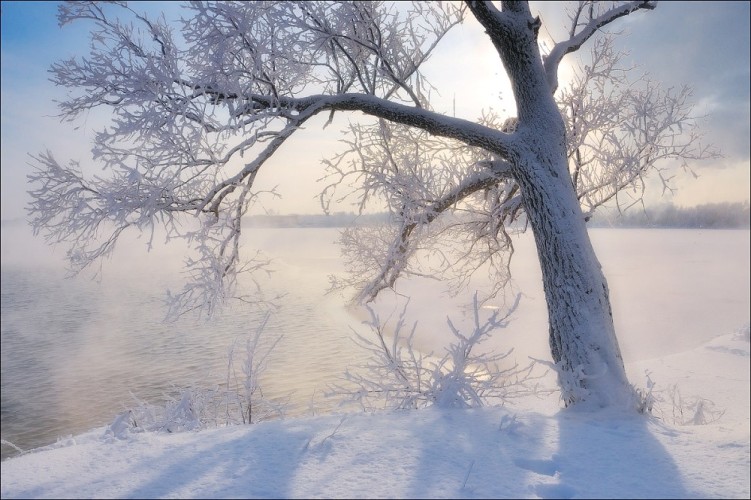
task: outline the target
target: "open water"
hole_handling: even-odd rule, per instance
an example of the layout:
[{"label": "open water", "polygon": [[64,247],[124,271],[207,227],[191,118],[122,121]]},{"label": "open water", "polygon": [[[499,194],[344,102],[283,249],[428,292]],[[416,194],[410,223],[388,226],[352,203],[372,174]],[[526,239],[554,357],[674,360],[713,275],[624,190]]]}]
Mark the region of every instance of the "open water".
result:
[{"label": "open water", "polygon": [[[244,341],[266,312],[241,304],[207,323],[186,317],[174,323],[164,323],[164,290],[179,283],[180,253],[144,253],[142,241],[138,250],[119,249],[112,264],[106,264],[101,283],[82,276],[66,280],[60,257],[29,236],[26,228],[3,226],[1,279],[2,371],[2,439],[25,449],[46,445],[64,437],[109,424],[118,413],[139,401],[160,402],[178,387],[220,385],[227,377],[227,351],[235,340]],[[749,231],[594,229],[591,235],[609,280],[621,345],[626,361],[637,359],[645,352],[669,352],[680,347],[666,344],[664,339],[639,337],[638,331],[659,328],[685,329],[684,342],[698,345],[709,337],[724,334],[748,321]],[[270,358],[262,384],[265,397],[290,397],[287,416],[303,415],[333,407],[321,396],[329,384],[337,381],[347,368],[364,360],[366,355],[353,342],[352,327],[362,332],[360,317],[348,312],[345,297],[325,294],[329,274],[340,272],[335,228],[254,229],[255,244],[276,256],[275,271],[263,284],[269,295],[283,293],[263,335],[267,341],[283,336]],[[515,266],[518,287],[524,294],[513,329],[501,343],[529,346],[525,353],[543,357],[546,347],[546,315],[531,236],[525,234],[516,245]],[[411,302],[421,320],[422,347],[433,349],[436,340],[423,332],[440,328],[454,303],[432,281],[404,287],[414,295]],[[15,454],[13,447],[2,445],[2,458]]]}]

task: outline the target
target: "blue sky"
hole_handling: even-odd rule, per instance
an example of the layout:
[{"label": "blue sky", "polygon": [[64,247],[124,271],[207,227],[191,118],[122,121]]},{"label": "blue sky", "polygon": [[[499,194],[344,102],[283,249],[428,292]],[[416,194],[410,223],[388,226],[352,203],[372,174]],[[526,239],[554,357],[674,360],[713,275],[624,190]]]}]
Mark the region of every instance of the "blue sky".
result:
[{"label": "blue sky", "polygon": [[[744,201],[749,199],[749,6],[749,2],[661,2],[656,10],[627,17],[617,26],[630,34],[622,39],[622,46],[630,50],[633,61],[668,86],[687,84],[693,86],[697,110],[708,115],[704,125],[709,139],[725,153],[724,159],[693,166],[700,179],[681,173],[676,178],[677,192],[671,200],[678,204],[691,205],[716,201]],[[76,159],[86,163],[89,154],[91,133],[106,117],[94,113],[79,122],[62,124],[53,116],[57,111],[53,100],[63,97],[65,92],[48,81],[47,68],[56,60],[86,53],[88,31],[84,22],[58,29],[56,18],[57,2],[3,2],[1,6],[2,18],[2,160],[2,219],[21,217],[27,200],[25,178],[30,169],[28,155],[51,149],[60,160]],[[503,91],[502,75],[486,68],[497,64],[492,48],[479,29],[469,23],[453,33],[431,62],[430,74],[446,99],[454,97],[472,118],[480,106]],[[304,159],[288,151],[281,156],[277,166],[268,169],[267,177],[258,180],[270,186],[278,185],[283,198],[269,206],[280,213],[319,212],[317,196],[321,186],[314,181],[322,174],[317,160],[326,157],[327,149],[335,146],[336,129],[328,128],[324,135],[312,130],[297,149],[306,149]],[[560,3],[532,3],[533,10],[540,10],[545,32],[560,37],[559,28],[564,20]],[[148,2],[139,5],[152,11],[168,8],[174,18],[181,13],[176,3]],[[485,82],[484,91],[470,97],[461,91],[466,81]],[[650,189],[646,198],[648,202],[658,201],[660,189]],[[469,73],[480,69],[476,77]]]}]

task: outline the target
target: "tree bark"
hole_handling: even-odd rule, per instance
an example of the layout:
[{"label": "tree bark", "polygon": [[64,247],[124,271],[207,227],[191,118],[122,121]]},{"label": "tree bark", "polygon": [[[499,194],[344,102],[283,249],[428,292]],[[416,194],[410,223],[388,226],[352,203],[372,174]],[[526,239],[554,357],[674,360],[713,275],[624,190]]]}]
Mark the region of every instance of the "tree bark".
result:
[{"label": "tree bark", "polygon": [[565,405],[589,400],[599,406],[628,405],[633,403],[633,391],[628,382],[614,327],[607,283],[593,249],[579,204],[568,174],[564,153],[558,148],[529,151],[536,163],[519,170],[517,178],[520,185],[528,219],[533,232],[541,268],[549,320],[549,340],[552,358],[557,365]]}]

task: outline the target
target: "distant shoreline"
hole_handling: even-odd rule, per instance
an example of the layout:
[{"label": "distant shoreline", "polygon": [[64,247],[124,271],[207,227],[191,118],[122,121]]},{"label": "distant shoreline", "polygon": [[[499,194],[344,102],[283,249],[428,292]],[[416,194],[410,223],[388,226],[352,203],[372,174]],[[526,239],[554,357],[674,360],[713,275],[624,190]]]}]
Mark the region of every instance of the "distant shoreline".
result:
[{"label": "distant shoreline", "polygon": [[[671,204],[656,205],[647,209],[633,209],[623,213],[612,210],[595,212],[588,224],[592,228],[631,228],[654,229],[751,229],[751,213],[749,202],[742,203],[716,203],[700,205],[693,207],[678,207]],[[386,212],[359,214],[351,212],[337,212],[329,214],[259,214],[243,217],[243,226],[249,228],[329,228],[359,226],[368,226],[388,224],[392,216]],[[24,218],[0,219],[2,227],[29,226]]]},{"label": "distant shoreline", "polygon": [[[243,227],[247,229],[313,229],[317,228],[326,229],[343,228],[353,226],[370,226],[379,224],[371,221],[365,223],[356,221],[345,222],[337,221],[321,221],[309,216],[295,216],[273,216],[267,219],[243,219]],[[589,229],[682,229],[713,230],[751,230],[751,225],[710,225],[706,226],[700,225],[669,225],[647,224],[642,225],[634,224],[610,223],[612,222],[599,220],[588,223]],[[18,219],[0,220],[0,228],[14,228],[26,226],[28,222]]]}]

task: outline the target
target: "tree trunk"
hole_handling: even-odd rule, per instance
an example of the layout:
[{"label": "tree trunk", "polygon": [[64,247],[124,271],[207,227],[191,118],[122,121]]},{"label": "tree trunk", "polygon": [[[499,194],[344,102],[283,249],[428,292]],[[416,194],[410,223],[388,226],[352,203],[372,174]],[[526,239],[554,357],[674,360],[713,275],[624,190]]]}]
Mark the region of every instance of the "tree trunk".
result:
[{"label": "tree trunk", "polygon": [[520,187],[527,216],[533,231],[541,267],[548,312],[551,353],[557,367],[564,400],[567,405],[586,401],[601,406],[627,405],[634,403],[633,390],[628,382],[614,328],[607,284],[591,244],[567,166],[565,126],[548,81],[537,41],[540,19],[532,17],[527,2],[504,1],[502,14],[485,2],[468,2],[468,6],[486,29],[498,52],[511,82],[517,107],[516,150],[507,158],[512,166],[512,172]]},{"label": "tree trunk", "polygon": [[627,379],[614,327],[607,283],[591,244],[584,220],[568,171],[562,140],[549,142],[545,141],[535,150],[530,150],[526,156],[530,163],[523,164],[516,175],[523,194],[526,211],[534,236],[541,268],[549,318],[549,339],[552,356],[558,368],[559,380],[566,405],[586,401],[602,406],[621,406],[633,404],[633,391]]}]

